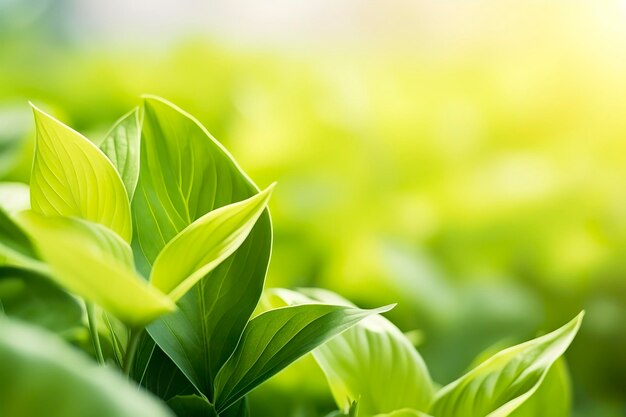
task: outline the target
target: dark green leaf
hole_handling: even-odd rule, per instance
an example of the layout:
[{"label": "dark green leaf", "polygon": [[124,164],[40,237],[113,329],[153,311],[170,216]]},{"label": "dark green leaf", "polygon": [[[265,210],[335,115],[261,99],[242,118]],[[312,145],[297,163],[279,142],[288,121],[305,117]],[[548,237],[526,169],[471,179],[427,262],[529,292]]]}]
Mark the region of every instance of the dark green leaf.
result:
[{"label": "dark green leaf", "polygon": [[[158,254],[173,237],[201,216],[217,208],[246,199],[258,193],[258,189],[237,165],[229,154],[195,119],[169,103],[157,98],[146,98],[144,106],[144,116],[142,130],[141,165],[139,180],[132,206],[135,226],[134,241],[138,263],[147,275]],[[207,399],[213,400],[213,381],[218,371],[234,350],[245,326],[256,306],[262,290],[269,259],[272,236],[269,214],[265,210],[247,238],[237,251],[204,277],[178,303],[179,311],[160,318],[148,328],[150,335]]]},{"label": "dark green leaf", "polygon": [[177,396],[171,399],[167,402],[168,406],[175,412],[178,417],[217,417],[214,407],[203,397],[195,395],[185,395],[183,396]]},{"label": "dark green leaf", "polygon": [[144,333],[139,343],[131,375],[139,384],[166,401],[178,395],[189,395],[198,393],[196,389],[182,372],[160,348],[152,339],[149,335]]},{"label": "dark green leaf", "polygon": [[171,417],[172,413],[156,399],[138,390],[120,375],[110,369],[98,366],[85,356],[62,342],[59,338],[40,329],[16,322],[4,317],[0,317],[0,395],[0,409],[3,417],[31,417],[35,416],[58,417],[135,417],[139,416],[162,417]]},{"label": "dark green leaf", "polygon": [[38,256],[30,240],[26,234],[1,207],[0,209],[0,254],[5,255],[10,261],[25,261],[38,259]]},{"label": "dark green leaf", "polygon": [[6,315],[36,324],[56,333],[62,333],[82,326],[82,309],[78,301],[46,278],[33,271],[19,268],[5,266],[0,268],[0,302]]},{"label": "dark green leaf", "polygon": [[205,276],[236,251],[246,239],[253,228],[256,222],[265,210],[273,189],[273,185],[265,190],[245,200],[218,208],[204,215],[182,231],[165,246],[154,263],[150,279],[152,285],[168,295],[172,300],[177,301]]},{"label": "dark green leaf", "polygon": [[220,413],[218,417],[250,417],[249,403],[247,398],[245,396],[233,405]]},{"label": "dark green leaf", "polygon": [[219,412],[226,409],[263,382],[303,355],[345,330],[353,326],[369,315],[388,311],[392,306],[374,310],[364,310],[345,306],[318,304],[310,304],[280,308],[265,312],[254,318],[249,322],[235,351],[217,375],[215,384],[216,394],[216,406]]}]

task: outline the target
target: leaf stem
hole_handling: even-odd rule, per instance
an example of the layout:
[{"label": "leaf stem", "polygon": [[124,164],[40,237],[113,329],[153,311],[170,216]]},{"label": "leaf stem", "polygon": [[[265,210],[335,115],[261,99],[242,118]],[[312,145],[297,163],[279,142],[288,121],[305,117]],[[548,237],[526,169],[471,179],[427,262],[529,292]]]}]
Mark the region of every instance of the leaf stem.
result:
[{"label": "leaf stem", "polygon": [[143,333],[144,328],[136,328],[130,330],[130,335],[128,344],[126,350],[124,359],[123,370],[124,374],[129,375],[138,345],[140,339]]},{"label": "leaf stem", "polygon": [[90,335],[98,363],[104,364],[105,362],[101,346],[97,327],[97,323],[95,315],[95,309],[93,303],[85,301],[85,304],[89,327]]}]

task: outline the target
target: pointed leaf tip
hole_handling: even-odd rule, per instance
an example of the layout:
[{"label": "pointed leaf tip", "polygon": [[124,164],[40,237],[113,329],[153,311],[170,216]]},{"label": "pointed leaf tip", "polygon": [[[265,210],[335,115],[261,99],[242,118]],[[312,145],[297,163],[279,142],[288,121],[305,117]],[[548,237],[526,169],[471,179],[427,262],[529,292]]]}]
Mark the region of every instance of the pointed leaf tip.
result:
[{"label": "pointed leaf tip", "polygon": [[[432,410],[437,417],[454,417],[462,414],[468,417],[503,417],[507,416],[524,404],[538,390],[554,362],[561,357],[568,348],[578,332],[585,312],[581,312],[573,319],[558,329],[530,341],[500,351],[479,365],[462,377],[442,388],[438,393]],[[497,381],[494,387],[493,381]]]},{"label": "pointed leaf tip", "polygon": [[30,198],[32,210],[42,214],[81,218],[101,224],[113,230],[125,240],[130,243],[132,232],[129,201],[121,179],[110,160],[94,144],[81,134],[32,104],[36,128],[36,143],[31,178],[31,189]]},{"label": "pointed leaf tip", "polygon": [[204,276],[214,269],[222,262],[236,251],[246,239],[259,218],[265,209],[273,189],[272,185],[263,191],[245,200],[225,206],[212,211],[197,220],[182,231],[167,244],[156,259],[152,271],[150,281],[155,287],[168,294],[175,301],[179,299],[185,294]]}]

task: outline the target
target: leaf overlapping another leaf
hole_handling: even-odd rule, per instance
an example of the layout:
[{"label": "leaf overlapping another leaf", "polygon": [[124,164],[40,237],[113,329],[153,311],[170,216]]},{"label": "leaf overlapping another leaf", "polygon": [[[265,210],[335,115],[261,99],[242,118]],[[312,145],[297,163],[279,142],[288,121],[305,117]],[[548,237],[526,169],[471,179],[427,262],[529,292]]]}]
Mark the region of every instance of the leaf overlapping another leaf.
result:
[{"label": "leaf overlapping another leaf", "polygon": [[140,326],[148,323],[158,316],[175,309],[175,304],[166,296],[150,285],[134,272],[132,255],[130,246],[117,235],[105,227],[95,223],[73,218],[55,216],[49,217],[30,211],[17,214],[18,222],[30,235],[37,250],[43,259],[52,269],[50,277],[63,287],[101,306],[131,326]]},{"label": "leaf overlapping another leaf", "polygon": [[353,307],[323,304],[308,304],[304,305],[285,307],[267,311],[252,319],[244,330],[242,338],[235,351],[217,375],[215,384],[216,406],[218,412],[226,409],[260,384],[303,355],[362,320],[368,316],[390,310],[394,305],[372,310],[363,310]]},{"label": "leaf overlapping another leaf", "polygon": [[[220,208],[252,198],[265,199],[227,151],[207,131],[198,121],[177,107],[159,98],[147,97],[144,102],[144,114],[142,128],[141,169],[138,184],[132,204],[135,231],[133,245],[139,269],[148,276],[154,263],[154,274],[161,274],[160,267],[155,262],[160,253],[177,234],[196,227],[190,225]],[[239,248],[227,257],[214,270],[195,274],[201,279],[177,302],[179,311],[161,318],[148,327],[149,333],[171,360],[209,400],[213,400],[213,382],[216,374],[232,353],[261,295],[271,251],[272,231],[269,212],[262,209],[260,216]],[[208,263],[199,258],[192,260],[201,264],[184,264],[186,274],[176,273],[179,277],[199,270]],[[163,364],[153,363],[159,367]]]},{"label": "leaf overlapping another leaf", "polygon": [[114,165],[122,180],[126,189],[129,199],[132,200],[138,179],[140,167],[139,161],[140,153],[140,130],[138,116],[138,109],[135,109],[130,112],[119,119],[105,137],[104,141],[100,144],[100,148]]},{"label": "leaf overlapping another leaf", "polygon": [[0,264],[6,263],[17,264],[36,262],[38,256],[30,240],[27,235],[17,223],[0,207],[0,255],[5,255],[5,261]]},{"label": "leaf overlapping another leaf", "polygon": [[82,135],[40,110],[33,106],[37,133],[34,161],[31,177],[31,206],[34,211],[47,215],[56,215],[80,218],[104,225],[119,234],[125,241],[130,242],[132,232],[130,210],[127,193],[116,169],[106,156],[92,143]]},{"label": "leaf overlapping another leaf", "polygon": [[238,249],[248,236],[260,216],[265,209],[274,185],[243,201],[223,206],[204,215],[182,231],[166,245],[155,260],[150,279],[153,285],[169,295],[175,301],[182,297],[189,289]]},{"label": "leaf overlapping another leaf", "polygon": [[66,334],[82,326],[82,319],[83,311],[77,300],[50,281],[44,276],[34,271],[18,267],[0,266],[0,312],[12,317],[38,325],[59,334]]},{"label": "leaf overlapping another leaf", "polygon": [[443,388],[439,391],[431,413],[438,417],[455,417],[461,415],[468,417],[504,417],[509,415],[519,407],[538,390],[555,361],[565,352],[575,336],[582,322],[583,312],[563,327],[541,337],[501,351],[462,377]]},{"label": "leaf overlapping another leaf", "polygon": [[[355,326],[313,351],[313,355],[325,374],[336,402],[340,409],[346,409],[352,401],[358,400],[360,417],[364,417],[406,409],[428,411],[434,397],[433,384],[423,359],[411,343],[398,328],[385,318],[379,315],[370,315]],[[283,289],[275,289],[271,293],[290,305],[324,302],[355,307],[353,304],[336,294],[322,289],[306,288],[297,292]]]},{"label": "leaf overlapping another leaf", "polygon": [[0,411],[3,416],[20,417],[42,416],[51,417],[81,417],[85,416],[98,417],[135,417],[139,416],[162,417],[173,417],[172,413],[156,399],[136,389],[122,377],[109,369],[97,366],[84,355],[77,352],[56,337],[41,330],[0,316],[0,375]]}]

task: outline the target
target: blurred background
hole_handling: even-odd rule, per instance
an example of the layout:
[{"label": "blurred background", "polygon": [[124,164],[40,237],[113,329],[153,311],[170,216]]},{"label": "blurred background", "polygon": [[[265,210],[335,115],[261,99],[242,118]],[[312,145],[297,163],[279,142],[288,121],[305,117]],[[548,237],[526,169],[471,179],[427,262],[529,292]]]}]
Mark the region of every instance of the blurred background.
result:
[{"label": "blurred background", "polygon": [[[233,0],[0,0],[0,180],[28,182],[34,135],[28,99],[40,104],[89,137],[100,138],[117,118],[139,103],[141,93],[160,94],[193,114],[223,143],[260,186],[280,183],[271,204],[275,230],[275,248],[268,278],[268,286],[324,286],[366,307],[399,302],[388,316],[404,331],[418,330],[419,348],[437,382],[444,385],[464,372],[474,356],[499,341],[511,345],[562,325],[582,309],[588,310],[583,329],[566,356],[573,381],[575,416],[626,416],[626,0],[540,0],[401,0],[390,2],[363,0],[271,1]],[[252,394],[253,416],[319,417],[334,407],[322,374],[307,357]]]}]

